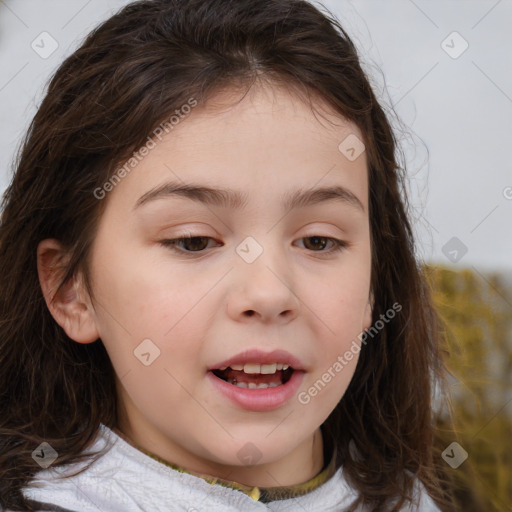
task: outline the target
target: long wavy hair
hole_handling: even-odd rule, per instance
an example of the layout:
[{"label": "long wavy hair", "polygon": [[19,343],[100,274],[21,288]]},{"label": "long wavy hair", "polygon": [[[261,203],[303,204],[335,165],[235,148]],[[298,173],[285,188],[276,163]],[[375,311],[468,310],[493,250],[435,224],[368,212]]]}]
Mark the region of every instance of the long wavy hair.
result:
[{"label": "long wavy hair", "polygon": [[420,264],[415,257],[415,244],[408,214],[405,166],[398,163],[400,149],[386,115],[362,69],[355,46],[333,14],[304,0],[139,0],[128,5],[91,32],[80,47],[63,62],[50,81],[43,100],[21,144],[15,162],[15,172],[3,199],[0,232],[0,371],[0,504],[14,510],[34,510],[34,505],[22,496],[22,489],[40,468],[32,458],[32,451],[46,440],[60,455],[53,466],[85,461],[81,452],[92,444],[100,423],[115,428],[117,421],[115,373],[101,340],[83,345],[70,339],[49,313],[38,279],[36,249],[42,239],[57,238],[71,256],[62,275],[61,287],[79,271],[85,276],[85,283],[92,296],[88,268],[91,245],[107,199],[98,200],[94,193],[147,141],[147,136],[193,96],[202,106],[220,90],[236,87],[247,91],[258,80],[289,86],[307,103],[313,95],[322,98],[338,115],[355,123],[364,135],[368,164],[372,258],[371,285],[374,296],[373,323],[396,302],[403,309],[362,348],[353,378],[345,394],[323,426],[337,447],[337,467],[341,466],[358,496],[351,509],[364,504],[370,511],[397,510],[412,498],[414,480],[419,479],[442,510],[452,510],[452,500],[443,467],[434,451],[435,432],[432,403],[434,385],[443,384],[445,371],[441,356],[442,324],[437,314]]}]

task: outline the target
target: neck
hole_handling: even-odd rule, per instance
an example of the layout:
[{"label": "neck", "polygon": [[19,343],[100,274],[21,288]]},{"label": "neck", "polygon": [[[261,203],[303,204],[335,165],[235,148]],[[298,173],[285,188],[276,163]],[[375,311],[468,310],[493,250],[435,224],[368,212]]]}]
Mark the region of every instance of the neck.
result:
[{"label": "neck", "polygon": [[[252,466],[236,466],[220,464],[200,458],[181,449],[167,450],[161,450],[160,446],[168,446],[168,442],[163,444],[158,442],[158,436],[145,436],[141,438],[131,429],[126,425],[112,429],[130,444],[140,450],[156,456],[163,462],[198,476],[207,476],[235,482],[248,486],[264,488],[279,487],[297,485],[308,481],[320,473],[324,467],[323,440],[320,428],[315,431],[312,436],[303,442],[290,453],[281,459],[270,463]],[[152,444],[144,441],[148,439],[153,439]]]}]

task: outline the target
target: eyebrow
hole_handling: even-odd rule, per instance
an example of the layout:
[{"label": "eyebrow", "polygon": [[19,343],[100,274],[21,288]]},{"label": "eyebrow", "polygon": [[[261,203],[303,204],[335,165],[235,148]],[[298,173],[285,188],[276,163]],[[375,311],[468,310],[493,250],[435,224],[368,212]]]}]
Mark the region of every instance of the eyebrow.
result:
[{"label": "eyebrow", "polygon": [[[187,198],[194,201],[214,206],[235,209],[243,209],[247,203],[247,195],[235,190],[215,188],[194,184],[167,182],[143,194],[135,203],[134,210],[150,202],[160,199],[174,197]],[[362,203],[354,193],[342,186],[332,186],[313,189],[299,189],[285,194],[282,198],[283,210],[287,211],[305,207],[328,201],[340,201],[365,213],[365,209]]]}]

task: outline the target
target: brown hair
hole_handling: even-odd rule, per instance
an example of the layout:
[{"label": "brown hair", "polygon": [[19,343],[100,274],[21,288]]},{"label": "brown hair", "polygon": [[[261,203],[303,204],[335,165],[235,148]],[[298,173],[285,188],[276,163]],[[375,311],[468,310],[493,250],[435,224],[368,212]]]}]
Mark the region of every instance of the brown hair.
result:
[{"label": "brown hair", "polygon": [[[193,96],[202,106],[218,91],[228,87],[251,87],[257,79],[290,86],[311,105],[310,93],[320,97],[338,114],[355,123],[362,130],[368,158],[372,260],[373,322],[397,302],[403,309],[362,348],[356,370],[346,393],[323,426],[338,448],[338,461],[359,496],[353,506],[364,504],[371,510],[399,509],[411,496],[414,479],[419,479],[440,506],[452,510],[439,460],[433,457],[432,383],[443,380],[444,368],[440,356],[441,325],[414,252],[413,234],[408,220],[404,169],[397,164],[397,144],[389,123],[359,63],[355,46],[333,15],[302,0],[140,0],[125,7],[90,33],[83,44],[63,62],[48,85],[47,93],[30,126],[16,159],[16,171],[4,197],[0,231],[0,318],[0,503],[14,510],[34,510],[20,491],[39,469],[30,455],[41,442],[47,441],[60,455],[54,466],[80,461],[79,453],[93,441],[100,423],[114,428],[117,420],[114,371],[101,340],[86,345],[73,342],[51,316],[39,285],[35,252],[41,239],[56,238],[69,250],[70,259],[64,269],[62,285],[80,270],[92,295],[87,272],[91,243],[106,200],[98,200],[92,192],[102,186],[162,122]],[[355,458],[349,444],[358,450]]]}]

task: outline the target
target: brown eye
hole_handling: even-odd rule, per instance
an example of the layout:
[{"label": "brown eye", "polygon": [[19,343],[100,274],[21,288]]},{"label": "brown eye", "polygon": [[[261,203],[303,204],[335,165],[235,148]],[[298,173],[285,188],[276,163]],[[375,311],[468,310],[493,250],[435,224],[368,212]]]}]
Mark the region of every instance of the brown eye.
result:
[{"label": "brown eye", "polygon": [[[301,239],[308,242],[304,244],[305,248],[314,252],[325,253],[329,253],[341,250],[349,245],[348,243],[334,238],[329,237],[315,236],[308,236]],[[330,249],[324,250],[330,241],[332,245]]]},{"label": "brown eye", "polygon": [[[184,254],[203,253],[208,247],[209,241],[215,241],[211,237],[199,236],[189,236],[172,239],[163,240],[159,243],[172,251]],[[306,241],[305,249],[322,255],[337,252],[349,246],[349,243],[330,237],[314,236],[310,236],[300,239]],[[326,250],[330,243],[331,247]]]},{"label": "brown eye", "polygon": [[208,240],[213,240],[209,237],[195,236],[197,237],[185,237],[168,240],[164,240],[160,242],[162,244],[167,247],[174,249],[174,247],[178,247],[183,252],[200,252],[207,248],[208,244]]},{"label": "brown eye", "polygon": [[305,237],[304,240],[308,240],[312,242],[310,243],[304,244],[307,248],[313,250],[316,248],[322,250],[325,248],[329,239],[325,237],[313,236],[311,237]]},{"label": "brown eye", "polygon": [[183,239],[184,245],[187,249],[194,252],[204,250],[208,245],[208,237],[190,237],[192,238],[187,238]]}]

